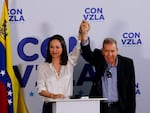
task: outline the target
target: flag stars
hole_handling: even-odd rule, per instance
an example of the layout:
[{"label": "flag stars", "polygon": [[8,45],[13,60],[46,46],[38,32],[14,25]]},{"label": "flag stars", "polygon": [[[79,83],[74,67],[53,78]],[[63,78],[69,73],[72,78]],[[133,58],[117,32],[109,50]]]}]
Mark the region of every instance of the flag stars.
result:
[{"label": "flag stars", "polygon": [[2,74],[2,78],[5,74],[5,70],[1,70],[0,73],[1,76]]},{"label": "flag stars", "polygon": [[7,82],[7,88],[11,88],[11,83]]},{"label": "flag stars", "polygon": [[13,94],[11,90],[8,91],[8,96],[11,96],[12,98],[12,94]]},{"label": "flag stars", "polygon": [[12,100],[10,99],[8,99],[8,104],[11,105],[12,104]]}]

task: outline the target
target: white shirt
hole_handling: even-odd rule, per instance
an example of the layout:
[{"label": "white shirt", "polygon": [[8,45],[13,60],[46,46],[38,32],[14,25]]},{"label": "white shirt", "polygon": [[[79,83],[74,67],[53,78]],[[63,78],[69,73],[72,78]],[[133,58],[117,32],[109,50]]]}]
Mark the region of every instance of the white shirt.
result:
[{"label": "white shirt", "polygon": [[[57,94],[60,93],[65,95],[65,97],[68,97],[72,95],[73,93],[73,75],[74,67],[77,63],[78,58],[80,54],[80,42],[79,40],[76,46],[70,54],[69,53],[67,65],[61,65],[60,75],[58,77],[58,75],[52,63],[49,63],[45,62],[41,63],[38,67],[38,73],[37,86],[38,92],[41,92],[42,90],[46,90],[51,93]],[[44,101],[50,101],[51,99],[52,98],[44,97]]]}]

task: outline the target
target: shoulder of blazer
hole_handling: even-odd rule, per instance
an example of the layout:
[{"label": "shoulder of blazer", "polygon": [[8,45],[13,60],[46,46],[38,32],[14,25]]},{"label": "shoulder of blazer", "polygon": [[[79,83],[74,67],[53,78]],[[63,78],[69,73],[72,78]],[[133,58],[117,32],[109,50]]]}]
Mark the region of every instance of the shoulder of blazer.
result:
[{"label": "shoulder of blazer", "polygon": [[101,59],[105,59],[104,58],[102,54],[102,51],[101,50],[96,48],[96,50],[95,48],[93,54],[95,58]]},{"label": "shoulder of blazer", "polygon": [[118,55],[118,63],[122,63],[128,65],[133,64],[133,59],[131,58],[120,55]]},{"label": "shoulder of blazer", "polygon": [[93,53],[94,65],[96,70],[102,74],[104,71],[106,67],[106,64],[104,56],[102,55],[102,51],[99,49],[95,49]]}]

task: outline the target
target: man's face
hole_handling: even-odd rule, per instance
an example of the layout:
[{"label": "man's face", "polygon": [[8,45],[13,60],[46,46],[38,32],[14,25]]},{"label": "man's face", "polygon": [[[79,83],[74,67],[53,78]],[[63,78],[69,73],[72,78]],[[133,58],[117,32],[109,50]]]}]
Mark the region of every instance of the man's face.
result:
[{"label": "man's face", "polygon": [[116,58],[118,53],[118,49],[114,43],[110,43],[108,44],[104,44],[103,48],[102,49],[102,53],[107,63],[113,66],[116,64]]}]

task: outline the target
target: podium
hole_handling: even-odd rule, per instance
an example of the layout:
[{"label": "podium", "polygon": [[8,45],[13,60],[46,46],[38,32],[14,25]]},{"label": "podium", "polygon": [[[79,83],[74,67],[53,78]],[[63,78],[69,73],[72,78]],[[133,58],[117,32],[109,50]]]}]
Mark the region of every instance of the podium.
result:
[{"label": "podium", "polygon": [[53,103],[53,113],[100,113],[100,101],[106,100],[106,98],[87,98],[83,97],[85,98],[75,99],[70,99],[54,100]]}]

